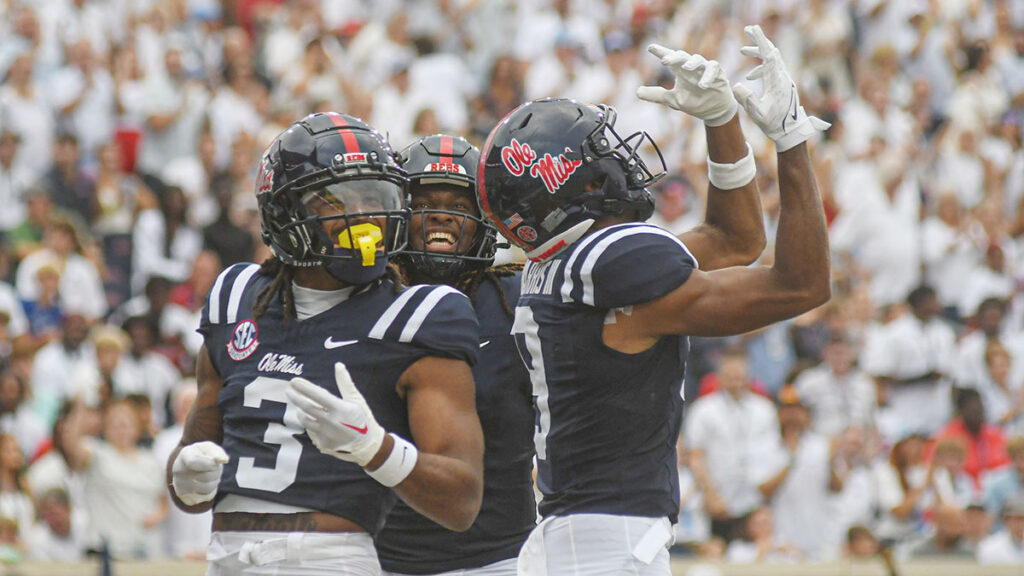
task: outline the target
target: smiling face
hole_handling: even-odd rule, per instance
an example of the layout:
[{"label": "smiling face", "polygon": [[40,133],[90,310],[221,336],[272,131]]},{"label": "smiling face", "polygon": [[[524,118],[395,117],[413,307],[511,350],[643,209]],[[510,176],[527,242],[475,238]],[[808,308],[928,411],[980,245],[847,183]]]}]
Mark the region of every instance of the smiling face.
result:
[{"label": "smiling face", "polygon": [[464,254],[471,248],[478,228],[478,222],[471,218],[459,217],[456,213],[479,217],[479,212],[470,188],[444,184],[418,186],[412,191],[411,208],[413,212],[409,226],[409,241],[412,249],[440,253]]}]

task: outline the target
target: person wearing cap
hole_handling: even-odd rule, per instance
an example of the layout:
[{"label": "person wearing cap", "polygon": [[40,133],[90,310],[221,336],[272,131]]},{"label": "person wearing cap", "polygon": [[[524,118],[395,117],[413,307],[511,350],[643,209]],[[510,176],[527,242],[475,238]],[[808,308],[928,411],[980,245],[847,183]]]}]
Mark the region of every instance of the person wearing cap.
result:
[{"label": "person wearing cap", "polygon": [[833,517],[820,511],[827,509],[831,495],[841,490],[844,483],[833,468],[833,450],[828,438],[810,430],[810,413],[794,386],[786,385],[778,392],[777,411],[782,441],[765,460],[765,464],[757,469],[755,476],[760,482],[759,489],[766,502],[770,503],[775,520],[776,533],[781,540],[793,544],[803,556],[812,561],[831,561],[839,556],[840,544],[832,527]]},{"label": "person wearing cap", "polygon": [[982,541],[978,546],[977,559],[980,564],[993,564],[1024,565],[1024,493],[1020,493],[1007,500],[1002,509],[1002,519],[1004,528]]}]

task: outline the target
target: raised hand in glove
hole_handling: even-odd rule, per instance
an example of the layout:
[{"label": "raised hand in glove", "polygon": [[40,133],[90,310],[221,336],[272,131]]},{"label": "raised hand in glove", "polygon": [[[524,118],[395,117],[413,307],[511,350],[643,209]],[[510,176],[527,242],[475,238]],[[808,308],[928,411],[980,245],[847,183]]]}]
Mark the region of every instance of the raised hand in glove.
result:
[{"label": "raised hand in glove", "polygon": [[185,445],[178,453],[172,465],[172,487],[179,500],[190,507],[213,499],[216,494],[224,466],[229,460],[227,453],[216,442],[204,441]]},{"label": "raised hand in glove", "polygon": [[783,152],[805,141],[815,132],[827,129],[830,124],[815,117],[807,115],[800,103],[796,86],[786,69],[779,50],[764,34],[758,25],[744,27],[744,33],[757,45],[741,47],[741,52],[747,56],[758,58],[763,62],[746,75],[747,80],[762,79],[763,93],[760,98],[755,98],[753,93],[747,86],[738,83],[733,88],[736,98],[766,135],[774,141],[778,152]]},{"label": "raised hand in glove", "polygon": [[323,453],[364,466],[377,454],[384,440],[385,431],[376,421],[365,400],[355,386],[344,363],[335,363],[335,380],[339,397],[303,378],[298,377],[291,380],[286,394],[288,401],[297,408],[298,418],[315,446]]},{"label": "raised hand in glove", "polygon": [[650,44],[647,50],[659,59],[675,76],[675,83],[671,91],[659,86],[642,86],[637,89],[637,97],[643,100],[661,104],[689,114],[703,120],[707,126],[720,126],[732,119],[738,108],[737,102],[723,69],[717,61],[709,60],[698,54],[691,54],[682,50],[673,50],[657,44]]}]

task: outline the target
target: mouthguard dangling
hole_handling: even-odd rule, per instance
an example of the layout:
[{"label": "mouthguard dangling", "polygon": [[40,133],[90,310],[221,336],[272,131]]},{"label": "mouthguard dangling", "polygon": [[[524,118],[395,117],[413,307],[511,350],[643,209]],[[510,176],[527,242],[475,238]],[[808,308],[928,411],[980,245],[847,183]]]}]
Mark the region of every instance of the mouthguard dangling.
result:
[{"label": "mouthguard dangling", "polygon": [[349,249],[357,248],[362,256],[362,266],[367,267],[374,266],[378,242],[382,241],[383,235],[381,229],[373,223],[365,222],[348,228],[339,234],[338,239],[340,247]]}]

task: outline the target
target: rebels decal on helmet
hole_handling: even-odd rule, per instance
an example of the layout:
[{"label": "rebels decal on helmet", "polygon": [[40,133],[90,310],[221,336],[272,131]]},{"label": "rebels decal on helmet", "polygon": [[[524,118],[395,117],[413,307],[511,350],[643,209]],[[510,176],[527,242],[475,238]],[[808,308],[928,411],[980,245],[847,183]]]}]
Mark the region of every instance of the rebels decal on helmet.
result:
[{"label": "rebels decal on helmet", "polygon": [[[664,174],[664,160],[648,133],[639,132],[622,139],[614,130],[616,114],[613,108],[603,105],[589,105],[566,99],[543,99],[526,103],[513,111],[493,129],[482,152],[477,187],[478,198],[484,214],[508,240],[523,248],[531,260],[549,258],[581,237],[598,218],[630,212],[633,219],[646,220],[653,212],[653,200],[646,187]],[[637,153],[645,141],[653,147],[662,165],[658,174],[652,172]]]},{"label": "rebels decal on helmet", "polygon": [[466,175],[467,171],[462,165],[453,163],[431,163],[424,167],[423,172],[441,172],[454,173]]}]

